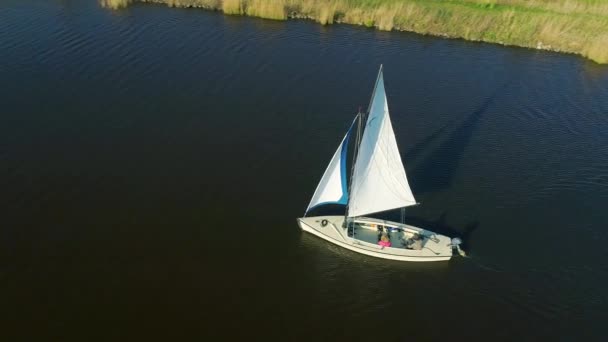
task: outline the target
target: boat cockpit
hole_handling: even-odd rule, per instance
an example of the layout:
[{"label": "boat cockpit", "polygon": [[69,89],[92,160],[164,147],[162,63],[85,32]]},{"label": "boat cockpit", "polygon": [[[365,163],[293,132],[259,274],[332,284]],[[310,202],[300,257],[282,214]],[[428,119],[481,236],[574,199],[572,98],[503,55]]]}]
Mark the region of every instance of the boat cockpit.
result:
[{"label": "boat cockpit", "polygon": [[349,223],[348,228],[348,236],[362,242],[376,245],[380,242],[383,235],[387,236],[390,243],[390,248],[395,248],[415,250],[421,250],[429,240],[437,240],[432,235],[428,235],[426,231],[406,225],[390,225],[369,220],[354,220]]}]

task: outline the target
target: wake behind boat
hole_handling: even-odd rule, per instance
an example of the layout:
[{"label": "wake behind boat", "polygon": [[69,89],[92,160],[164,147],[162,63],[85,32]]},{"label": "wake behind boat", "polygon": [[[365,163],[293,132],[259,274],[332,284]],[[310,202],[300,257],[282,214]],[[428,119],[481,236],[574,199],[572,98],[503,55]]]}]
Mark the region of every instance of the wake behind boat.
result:
[{"label": "wake behind boat", "polygon": [[[367,217],[374,213],[403,208],[417,204],[410,187],[400,155],[390,119],[383,78],[383,71],[381,65],[367,113],[366,127],[362,127],[363,113],[358,113],[330,162],[315,192],[303,218],[298,219],[299,226],[304,230],[342,247],[367,255],[388,259],[406,261],[441,261],[450,259],[454,251],[462,253],[459,247],[460,239],[454,239],[411,225]],[[345,216],[305,216],[313,209],[330,204],[346,205]],[[353,134],[357,135],[353,150],[353,165],[349,181],[347,181],[347,163],[349,142]]]}]

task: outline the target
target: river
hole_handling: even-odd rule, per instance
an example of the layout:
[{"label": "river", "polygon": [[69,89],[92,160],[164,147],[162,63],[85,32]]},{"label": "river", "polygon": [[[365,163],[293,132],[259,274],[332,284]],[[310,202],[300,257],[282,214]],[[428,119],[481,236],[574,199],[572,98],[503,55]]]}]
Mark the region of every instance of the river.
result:
[{"label": "river", "polygon": [[[120,11],[103,10],[95,1],[5,0],[0,3],[0,291],[3,340],[188,340],[266,337],[288,340],[474,340],[602,339],[605,314],[608,309],[608,226],[608,69],[576,56],[342,25],[323,26],[307,21],[277,22],[190,9],[174,9],[156,5],[136,5]],[[421,205],[406,210],[406,220],[464,240],[469,257],[438,263],[398,263],[355,254],[300,231],[295,219],[302,215],[325,168],[359,107],[366,108],[380,63],[384,65],[387,94],[396,135],[414,194]]]}]

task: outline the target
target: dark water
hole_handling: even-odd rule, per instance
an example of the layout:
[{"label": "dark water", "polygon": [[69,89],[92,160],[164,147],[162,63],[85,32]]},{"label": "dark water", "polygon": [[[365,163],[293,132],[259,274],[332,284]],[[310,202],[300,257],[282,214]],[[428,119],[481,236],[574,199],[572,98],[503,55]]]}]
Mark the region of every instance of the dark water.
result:
[{"label": "dark water", "polygon": [[[223,16],[217,13],[143,5],[119,11],[102,10],[95,1],[3,0],[0,11],[0,341],[91,340],[199,340],[206,337],[247,339],[261,336],[295,340],[446,340],[452,338],[467,340],[603,339],[608,301],[608,209],[608,69],[575,56],[339,26],[324,27],[305,21],[278,22]],[[299,231],[295,220],[304,210],[325,167],[358,107],[367,105],[379,63],[385,64],[385,77],[394,126],[414,191],[422,205],[407,211],[408,220],[464,239],[471,258],[431,264],[407,264],[374,259],[346,251]]]}]

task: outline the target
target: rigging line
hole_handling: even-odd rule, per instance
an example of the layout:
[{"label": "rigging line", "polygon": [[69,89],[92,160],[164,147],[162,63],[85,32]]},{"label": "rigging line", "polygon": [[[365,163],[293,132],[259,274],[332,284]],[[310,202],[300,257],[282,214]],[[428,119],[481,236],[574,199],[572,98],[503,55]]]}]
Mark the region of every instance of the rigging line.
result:
[{"label": "rigging line", "polygon": [[423,247],[423,249],[427,249],[434,253],[436,255],[440,255],[441,253],[436,252],[432,249],[428,247]]},{"label": "rigging line", "polygon": [[[353,149],[353,158],[351,168],[350,178],[348,184],[348,191],[349,197],[345,208],[344,221],[344,225],[347,226],[348,212],[350,208],[350,202],[353,195],[351,191],[352,191],[352,182],[354,177],[355,167],[360,142],[361,138],[361,128],[362,114],[359,108],[357,116],[358,121],[357,126],[357,135],[355,145]],[[354,236],[354,228],[353,230],[353,238]]]}]

